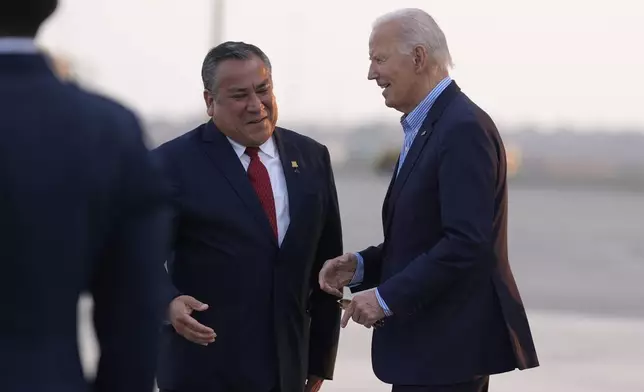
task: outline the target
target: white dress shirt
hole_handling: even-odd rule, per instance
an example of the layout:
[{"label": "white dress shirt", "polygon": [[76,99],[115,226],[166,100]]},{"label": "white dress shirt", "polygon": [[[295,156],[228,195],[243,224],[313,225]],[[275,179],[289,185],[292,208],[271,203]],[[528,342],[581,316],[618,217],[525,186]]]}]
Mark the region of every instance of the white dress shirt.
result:
[{"label": "white dress shirt", "polygon": [[39,49],[35,44],[33,39],[29,38],[19,37],[5,37],[0,39],[0,54],[35,54],[39,53]]},{"label": "white dress shirt", "polygon": [[[259,147],[259,156],[260,160],[266,168],[269,175],[275,203],[276,214],[278,230],[278,244],[281,246],[284,236],[290,223],[289,207],[287,186],[278,150],[272,137]],[[250,163],[250,157],[245,154],[246,147],[229,138],[228,139],[246,171]]]}]

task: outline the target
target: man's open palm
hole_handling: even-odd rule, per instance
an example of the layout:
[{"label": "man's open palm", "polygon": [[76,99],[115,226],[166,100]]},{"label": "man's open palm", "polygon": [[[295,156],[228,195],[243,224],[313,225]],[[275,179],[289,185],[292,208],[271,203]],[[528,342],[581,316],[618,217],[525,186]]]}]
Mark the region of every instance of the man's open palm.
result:
[{"label": "man's open palm", "polygon": [[319,283],[322,290],[328,293],[339,297],[343,297],[342,289],[351,282],[355,273],[357,265],[357,257],[351,253],[347,253],[343,255],[326,261],[319,273]]}]

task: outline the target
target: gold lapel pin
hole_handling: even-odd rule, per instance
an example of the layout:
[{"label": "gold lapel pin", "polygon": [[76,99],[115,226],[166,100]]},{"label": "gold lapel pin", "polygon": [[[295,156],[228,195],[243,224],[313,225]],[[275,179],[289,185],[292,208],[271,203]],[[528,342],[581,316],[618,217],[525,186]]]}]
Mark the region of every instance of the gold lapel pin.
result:
[{"label": "gold lapel pin", "polygon": [[299,167],[297,161],[291,161],[291,164],[292,168],[297,168]]}]

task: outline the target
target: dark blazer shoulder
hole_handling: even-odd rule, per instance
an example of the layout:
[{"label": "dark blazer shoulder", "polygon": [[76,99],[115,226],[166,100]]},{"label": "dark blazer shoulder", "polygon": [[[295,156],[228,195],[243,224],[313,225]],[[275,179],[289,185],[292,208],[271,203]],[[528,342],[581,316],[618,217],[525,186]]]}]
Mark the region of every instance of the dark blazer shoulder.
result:
[{"label": "dark blazer shoulder", "polygon": [[191,145],[201,137],[206,130],[207,123],[204,123],[185,133],[163,143],[153,149],[153,153],[161,155],[169,155],[181,153],[185,148]]},{"label": "dark blazer shoulder", "polygon": [[[60,88],[66,99],[75,101],[76,105],[84,110],[89,110],[94,114],[99,113],[108,118],[121,118],[136,119],[134,112],[114,100],[100,94],[83,89],[71,83],[61,83]],[[82,115],[82,110],[77,113]]]},{"label": "dark blazer shoulder", "polygon": [[60,116],[58,121],[66,121],[80,125],[84,132],[98,132],[100,139],[107,143],[113,143],[114,147],[134,143],[139,143],[144,136],[141,124],[136,114],[116,101],[96,93],[85,90],[73,84],[60,83],[59,93],[61,100],[68,108],[71,101],[75,110],[66,110],[70,117]]},{"label": "dark blazer shoulder", "polygon": [[459,91],[447,107],[437,122],[436,126],[440,129],[438,138],[441,145],[454,142],[462,137],[464,132],[468,133],[475,132],[476,129],[483,130],[488,136],[488,138],[495,139],[499,138],[497,127],[489,114],[475,103],[464,93]]},{"label": "dark blazer shoulder", "polygon": [[463,92],[459,91],[454,98],[446,108],[443,117],[449,121],[451,125],[458,125],[468,123],[477,122],[485,125],[493,122],[488,113],[475,103]]},{"label": "dark blazer shoulder", "polygon": [[330,165],[330,155],[327,147],[323,144],[310,137],[301,134],[285,128],[277,127],[277,137],[282,139],[281,143],[287,143],[293,146],[298,150],[314,165],[329,170]]},{"label": "dark blazer shoulder", "polygon": [[326,146],[323,144],[310,137],[289,129],[280,127],[275,128],[279,131],[278,137],[283,137],[286,141],[297,145],[302,148],[311,148],[322,151],[326,149]]}]

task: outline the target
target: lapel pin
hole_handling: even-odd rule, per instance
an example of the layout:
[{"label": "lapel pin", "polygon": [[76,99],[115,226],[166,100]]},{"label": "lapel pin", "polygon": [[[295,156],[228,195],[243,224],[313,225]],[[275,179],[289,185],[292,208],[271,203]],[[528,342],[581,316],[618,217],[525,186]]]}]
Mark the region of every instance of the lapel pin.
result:
[{"label": "lapel pin", "polygon": [[297,168],[299,167],[297,161],[291,161],[291,164],[292,168]]},{"label": "lapel pin", "polygon": [[422,136],[426,135],[427,131],[422,131],[421,136]]}]

